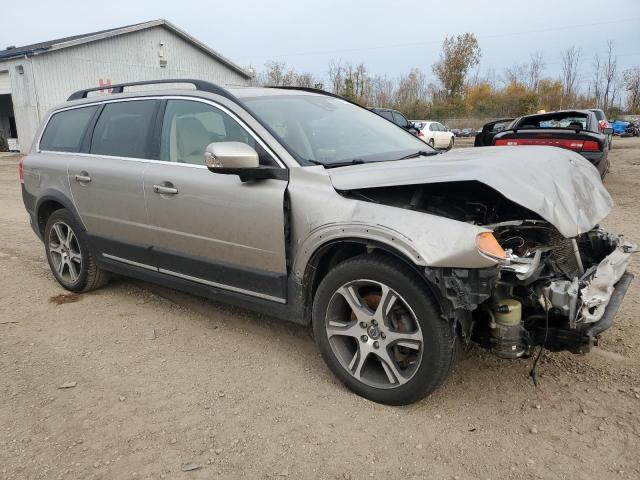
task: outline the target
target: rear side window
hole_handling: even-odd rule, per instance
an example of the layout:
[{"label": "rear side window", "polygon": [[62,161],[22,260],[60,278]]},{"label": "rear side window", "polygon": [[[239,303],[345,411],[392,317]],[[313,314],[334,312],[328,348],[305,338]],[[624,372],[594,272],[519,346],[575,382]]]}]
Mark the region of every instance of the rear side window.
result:
[{"label": "rear side window", "polygon": [[145,158],[148,154],[147,150],[150,132],[153,126],[154,116],[159,101],[153,100],[138,100],[112,103],[106,104],[96,124],[91,141],[90,154],[104,155],[137,158]]},{"label": "rear side window", "polygon": [[80,151],[82,140],[91,119],[97,110],[98,106],[82,107],[57,113],[53,115],[47,125],[40,141],[39,149],[49,151],[59,151],[75,153]]},{"label": "rear side window", "polygon": [[407,119],[402,115],[396,112],[393,112],[394,117],[395,121],[396,124],[403,127],[407,125],[408,123]]},{"label": "rear side window", "polygon": [[381,112],[376,112],[380,115],[390,121],[394,121],[393,117],[391,112],[387,111],[379,111]]}]

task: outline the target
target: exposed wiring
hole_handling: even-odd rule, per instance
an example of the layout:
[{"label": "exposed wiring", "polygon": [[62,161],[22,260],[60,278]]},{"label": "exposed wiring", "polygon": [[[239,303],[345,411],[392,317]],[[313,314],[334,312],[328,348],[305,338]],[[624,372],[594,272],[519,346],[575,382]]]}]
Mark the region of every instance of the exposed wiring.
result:
[{"label": "exposed wiring", "polygon": [[546,312],[545,319],[545,333],[543,342],[537,355],[535,359],[532,367],[529,373],[535,387],[538,387],[538,384],[536,371],[538,363],[542,355],[545,346],[547,342],[549,330],[549,303],[547,297],[543,293],[543,297],[545,302],[545,308]]}]

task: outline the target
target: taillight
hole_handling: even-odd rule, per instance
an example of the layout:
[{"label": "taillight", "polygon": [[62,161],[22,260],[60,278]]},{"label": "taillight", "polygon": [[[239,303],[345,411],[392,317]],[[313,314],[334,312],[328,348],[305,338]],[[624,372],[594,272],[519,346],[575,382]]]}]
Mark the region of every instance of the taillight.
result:
[{"label": "taillight", "polygon": [[582,148],[583,151],[600,151],[600,146],[598,142],[594,141],[585,141]]},{"label": "taillight", "polygon": [[495,141],[495,146],[515,146],[528,145],[549,146],[553,146],[568,149],[574,151],[601,151],[598,142],[594,141],[573,140],[567,139],[540,139],[528,138],[526,139],[499,139]]},{"label": "taillight", "polygon": [[20,183],[24,183],[24,179],[23,162],[23,158],[25,157],[21,157],[18,164],[18,170]]}]

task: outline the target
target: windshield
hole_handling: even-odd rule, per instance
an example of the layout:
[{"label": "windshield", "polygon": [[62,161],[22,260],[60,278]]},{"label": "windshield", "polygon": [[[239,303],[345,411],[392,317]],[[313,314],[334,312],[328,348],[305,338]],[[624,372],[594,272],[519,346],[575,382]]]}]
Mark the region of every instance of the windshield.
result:
[{"label": "windshield", "polygon": [[328,165],[340,163],[365,163],[379,161],[396,160],[419,151],[432,151],[428,145],[410,133],[377,114],[338,98],[315,95],[276,95],[247,98],[242,99],[258,118],[268,125],[277,136],[279,141],[303,164],[319,164]]}]

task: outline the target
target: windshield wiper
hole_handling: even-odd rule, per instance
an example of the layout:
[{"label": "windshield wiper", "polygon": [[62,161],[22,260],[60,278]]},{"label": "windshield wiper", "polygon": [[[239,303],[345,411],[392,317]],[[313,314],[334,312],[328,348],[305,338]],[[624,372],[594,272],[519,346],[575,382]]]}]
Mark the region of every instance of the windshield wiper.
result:
[{"label": "windshield wiper", "polygon": [[436,155],[442,153],[436,150],[430,151],[419,150],[421,151],[418,151],[400,158],[397,160],[402,160],[406,159],[415,158],[422,156],[431,156]]},{"label": "windshield wiper", "polygon": [[357,159],[353,159],[346,161],[322,164],[326,168],[333,168],[345,166],[361,164],[368,163],[375,163],[373,162],[365,162],[364,160],[356,158]]}]

